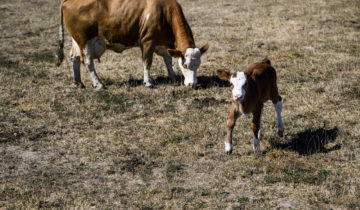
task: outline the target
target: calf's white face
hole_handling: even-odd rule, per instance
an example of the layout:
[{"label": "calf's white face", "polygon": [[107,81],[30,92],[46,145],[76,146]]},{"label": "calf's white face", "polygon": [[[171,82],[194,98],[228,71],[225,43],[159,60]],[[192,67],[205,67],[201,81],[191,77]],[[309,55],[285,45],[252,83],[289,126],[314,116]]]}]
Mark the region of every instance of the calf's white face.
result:
[{"label": "calf's white face", "polygon": [[184,82],[185,86],[192,86],[198,83],[197,82],[196,72],[201,63],[201,53],[199,48],[187,48],[186,52],[184,57],[178,60],[179,66],[185,78]]},{"label": "calf's white face", "polygon": [[230,80],[229,80],[233,87],[232,90],[232,96],[234,101],[241,102],[244,98],[246,93],[245,92],[244,86],[246,83],[247,76],[246,75],[244,72],[235,72],[230,78]]}]

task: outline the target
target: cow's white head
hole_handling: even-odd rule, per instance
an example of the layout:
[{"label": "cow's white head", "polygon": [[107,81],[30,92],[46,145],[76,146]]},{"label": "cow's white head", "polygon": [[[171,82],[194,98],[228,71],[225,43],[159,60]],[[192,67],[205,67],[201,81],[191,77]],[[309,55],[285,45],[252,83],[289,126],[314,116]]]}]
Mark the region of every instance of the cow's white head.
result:
[{"label": "cow's white head", "polygon": [[246,92],[245,90],[246,88],[245,87],[247,83],[247,75],[243,72],[236,72],[232,74],[229,73],[224,70],[217,70],[216,72],[219,78],[223,80],[229,81],[231,85],[232,91],[232,97],[234,101],[239,102],[243,101],[245,97]]},{"label": "cow's white head", "polygon": [[187,86],[194,87],[197,83],[197,81],[196,72],[201,63],[201,55],[202,55],[208,50],[209,46],[209,44],[207,44],[200,48],[187,48],[184,56],[180,50],[168,49],[169,56],[170,55],[175,58],[178,58],[178,63],[183,74],[185,79],[184,82],[185,86]]}]

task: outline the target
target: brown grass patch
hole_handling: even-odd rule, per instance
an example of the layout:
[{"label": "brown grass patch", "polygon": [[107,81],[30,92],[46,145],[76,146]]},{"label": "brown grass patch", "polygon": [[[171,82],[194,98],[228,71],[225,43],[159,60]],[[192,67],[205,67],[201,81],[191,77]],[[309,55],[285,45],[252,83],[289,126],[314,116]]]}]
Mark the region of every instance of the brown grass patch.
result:
[{"label": "brown grass patch", "polygon": [[[151,74],[157,86],[152,90],[142,86],[142,67],[139,49],[131,49],[119,55],[109,51],[104,56],[101,64],[96,63],[97,72],[108,88],[101,91],[92,90],[88,74],[82,66],[82,77],[87,88],[79,89],[73,85],[69,59],[70,39],[66,35],[65,62],[57,69],[53,63],[57,40],[59,1],[16,0],[0,5],[1,28],[0,35],[0,208],[69,208],[194,209],[198,208],[267,209],[271,208],[318,209],[359,209],[360,186],[359,171],[360,135],[360,85],[360,49],[359,4],[357,0],[341,1],[252,1],[180,0],[193,31],[198,45],[210,43],[210,50],[202,59],[202,64],[198,71],[200,85],[196,91],[182,86],[182,77],[179,69],[174,67],[179,76],[176,82],[170,82],[161,58],[155,56]],[[270,103],[266,104],[263,120],[264,137],[261,144],[262,153],[253,155],[251,141],[250,117],[243,116],[238,120],[234,133],[235,147],[231,157],[223,153],[226,121],[230,104],[229,84],[218,79],[214,73],[217,68],[239,70],[267,56],[277,70],[280,93],[284,99],[283,118],[286,130],[283,138],[276,137],[274,109]]]}]

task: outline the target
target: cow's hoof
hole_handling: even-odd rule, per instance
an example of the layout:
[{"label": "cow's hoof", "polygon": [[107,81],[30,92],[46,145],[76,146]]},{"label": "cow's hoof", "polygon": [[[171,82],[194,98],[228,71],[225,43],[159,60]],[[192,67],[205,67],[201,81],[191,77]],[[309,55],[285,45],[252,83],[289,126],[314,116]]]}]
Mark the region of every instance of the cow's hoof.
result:
[{"label": "cow's hoof", "polygon": [[93,87],[97,90],[101,90],[106,88],[105,87],[103,84],[99,83],[100,84],[97,84]]},{"label": "cow's hoof", "polygon": [[153,86],[152,82],[144,82],[145,86],[150,88],[154,87]]},{"label": "cow's hoof", "polygon": [[169,78],[172,83],[175,83],[177,81],[177,77],[176,74],[172,74],[174,75],[169,75]]},{"label": "cow's hoof", "polygon": [[279,137],[283,137],[284,131],[282,130],[278,130],[278,135]]},{"label": "cow's hoof", "polygon": [[74,84],[78,87],[82,89],[86,87],[85,86],[82,82],[79,82],[75,81]]}]

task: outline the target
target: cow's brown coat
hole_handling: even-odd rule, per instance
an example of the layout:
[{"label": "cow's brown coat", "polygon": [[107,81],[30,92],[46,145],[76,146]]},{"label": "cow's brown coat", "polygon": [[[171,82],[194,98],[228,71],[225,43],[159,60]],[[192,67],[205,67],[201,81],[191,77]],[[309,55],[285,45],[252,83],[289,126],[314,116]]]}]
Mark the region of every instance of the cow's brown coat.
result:
[{"label": "cow's brown coat", "polygon": [[[185,18],[181,7],[176,0],[63,0],[60,8],[61,18],[61,24],[65,23],[67,29],[70,35],[79,45],[81,52],[81,59],[84,55],[84,50],[86,43],[96,37],[106,40],[107,48],[122,52],[115,47],[119,44],[125,48],[129,48],[135,46],[140,45],[142,52],[143,65],[150,68],[152,62],[152,58],[157,46],[161,46],[171,50],[168,54],[178,57],[175,53],[179,51],[183,57],[187,48],[195,48],[195,43],[192,32]],[[60,65],[63,57],[62,52],[63,44],[59,43],[60,48],[58,52],[58,65]],[[208,44],[201,48],[202,53],[208,49]]]}]

